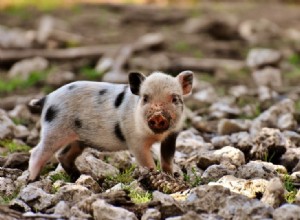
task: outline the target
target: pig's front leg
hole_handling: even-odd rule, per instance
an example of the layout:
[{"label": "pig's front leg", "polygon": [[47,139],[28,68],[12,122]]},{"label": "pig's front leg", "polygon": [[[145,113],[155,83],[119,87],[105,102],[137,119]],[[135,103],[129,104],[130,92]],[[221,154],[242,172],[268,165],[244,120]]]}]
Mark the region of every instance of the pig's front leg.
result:
[{"label": "pig's front leg", "polygon": [[161,167],[164,172],[171,174],[173,174],[173,160],[175,152],[176,146],[176,140],[178,133],[176,132],[174,133],[172,133],[164,139],[161,143]]},{"label": "pig's front leg", "polygon": [[148,169],[153,169],[155,168],[155,164],[152,156],[151,149],[152,145],[154,142],[155,141],[148,140],[147,141],[143,141],[136,143],[133,145],[132,146],[131,151],[135,158],[136,158],[137,162],[140,166],[150,168]]}]

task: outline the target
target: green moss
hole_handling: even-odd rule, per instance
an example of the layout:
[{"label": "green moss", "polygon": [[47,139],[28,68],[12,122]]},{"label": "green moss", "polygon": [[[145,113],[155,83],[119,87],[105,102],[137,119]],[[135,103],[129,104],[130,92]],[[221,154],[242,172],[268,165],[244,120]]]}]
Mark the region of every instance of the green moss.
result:
[{"label": "green moss", "polygon": [[26,80],[23,80],[18,77],[6,80],[1,80],[0,83],[0,93],[2,92],[6,93],[11,92],[17,89],[26,89],[36,85],[42,82],[46,77],[49,71],[48,70],[44,71],[32,72]]},{"label": "green moss", "polygon": [[192,48],[191,47],[186,41],[179,41],[177,42],[173,45],[173,49],[178,52],[187,52],[191,51]]},{"label": "green moss", "polygon": [[135,168],[135,166],[131,166],[131,167],[126,169],[119,174],[118,174],[114,176],[107,176],[107,180],[110,181],[112,181],[116,183],[120,183],[127,184],[131,183],[134,179],[133,176],[133,172]]},{"label": "green moss", "polygon": [[130,191],[129,195],[132,201],[137,204],[146,203],[151,201],[152,199],[152,193],[151,193],[147,191],[140,191],[142,192],[135,190],[130,190]]},{"label": "green moss", "polygon": [[300,65],[300,56],[298,54],[295,54],[291,55],[288,59],[289,63],[296,66]]},{"label": "green moss", "polygon": [[6,195],[2,193],[0,195],[0,205],[7,205],[13,200],[17,197],[20,191],[19,187],[18,189],[15,190],[12,194],[8,195]]},{"label": "green moss", "polygon": [[284,177],[284,184],[285,188],[288,192],[285,195],[285,200],[289,203],[293,203],[295,201],[297,192],[297,188],[294,185],[292,181],[292,179],[290,175],[286,174]]},{"label": "green moss", "polygon": [[57,181],[58,180],[62,180],[64,182],[71,182],[71,178],[67,173],[63,172],[59,172],[52,174],[50,177],[50,179],[53,183]]},{"label": "green moss", "polygon": [[83,67],[82,69],[81,67],[80,73],[82,76],[89,80],[99,80],[103,77],[104,73],[103,72],[99,72],[94,69],[95,68],[87,67]]},{"label": "green moss", "polygon": [[1,140],[0,142],[0,146],[4,147],[6,150],[3,154],[3,156],[5,156],[10,153],[19,152],[30,152],[28,151],[32,148],[29,146],[20,144],[15,142],[11,140]]}]

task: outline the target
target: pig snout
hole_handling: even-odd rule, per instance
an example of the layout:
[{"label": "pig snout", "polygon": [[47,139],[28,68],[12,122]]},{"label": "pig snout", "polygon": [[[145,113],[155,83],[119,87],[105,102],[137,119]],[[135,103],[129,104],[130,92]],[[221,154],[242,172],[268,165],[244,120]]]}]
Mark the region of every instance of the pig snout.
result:
[{"label": "pig snout", "polygon": [[156,133],[161,133],[167,130],[169,130],[168,129],[170,125],[170,119],[167,119],[170,117],[167,117],[164,115],[160,113],[156,113],[158,114],[153,114],[148,120],[148,125],[151,130]]}]

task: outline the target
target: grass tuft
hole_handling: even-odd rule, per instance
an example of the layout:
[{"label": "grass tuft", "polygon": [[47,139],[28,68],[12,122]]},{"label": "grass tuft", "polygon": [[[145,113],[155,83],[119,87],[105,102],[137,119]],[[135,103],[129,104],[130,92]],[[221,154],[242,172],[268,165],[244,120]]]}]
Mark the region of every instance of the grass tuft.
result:
[{"label": "grass tuft", "polygon": [[284,184],[285,188],[288,192],[285,195],[285,200],[289,203],[293,203],[295,201],[297,192],[297,188],[294,185],[292,181],[292,180],[291,176],[286,174],[284,177]]},{"label": "grass tuft", "polygon": [[32,148],[30,146],[24,145],[17,143],[12,140],[1,140],[0,142],[0,146],[4,147],[7,150],[1,155],[5,156],[10,153],[19,152],[30,152],[28,151]]}]

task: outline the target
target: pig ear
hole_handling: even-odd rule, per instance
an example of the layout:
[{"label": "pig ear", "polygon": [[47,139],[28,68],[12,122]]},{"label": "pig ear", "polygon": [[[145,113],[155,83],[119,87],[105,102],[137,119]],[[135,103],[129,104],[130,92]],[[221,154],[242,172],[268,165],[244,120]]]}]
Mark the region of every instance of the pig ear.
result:
[{"label": "pig ear", "polygon": [[135,72],[133,72],[129,74],[129,82],[130,88],[132,93],[136,95],[139,95],[140,88],[141,84],[145,79],[146,77],[141,73]]},{"label": "pig ear", "polygon": [[192,89],[193,81],[193,72],[191,71],[185,71],[181,72],[178,76],[177,74],[177,80],[178,78],[179,82],[181,85],[183,93],[183,95],[187,95],[191,93]]}]

